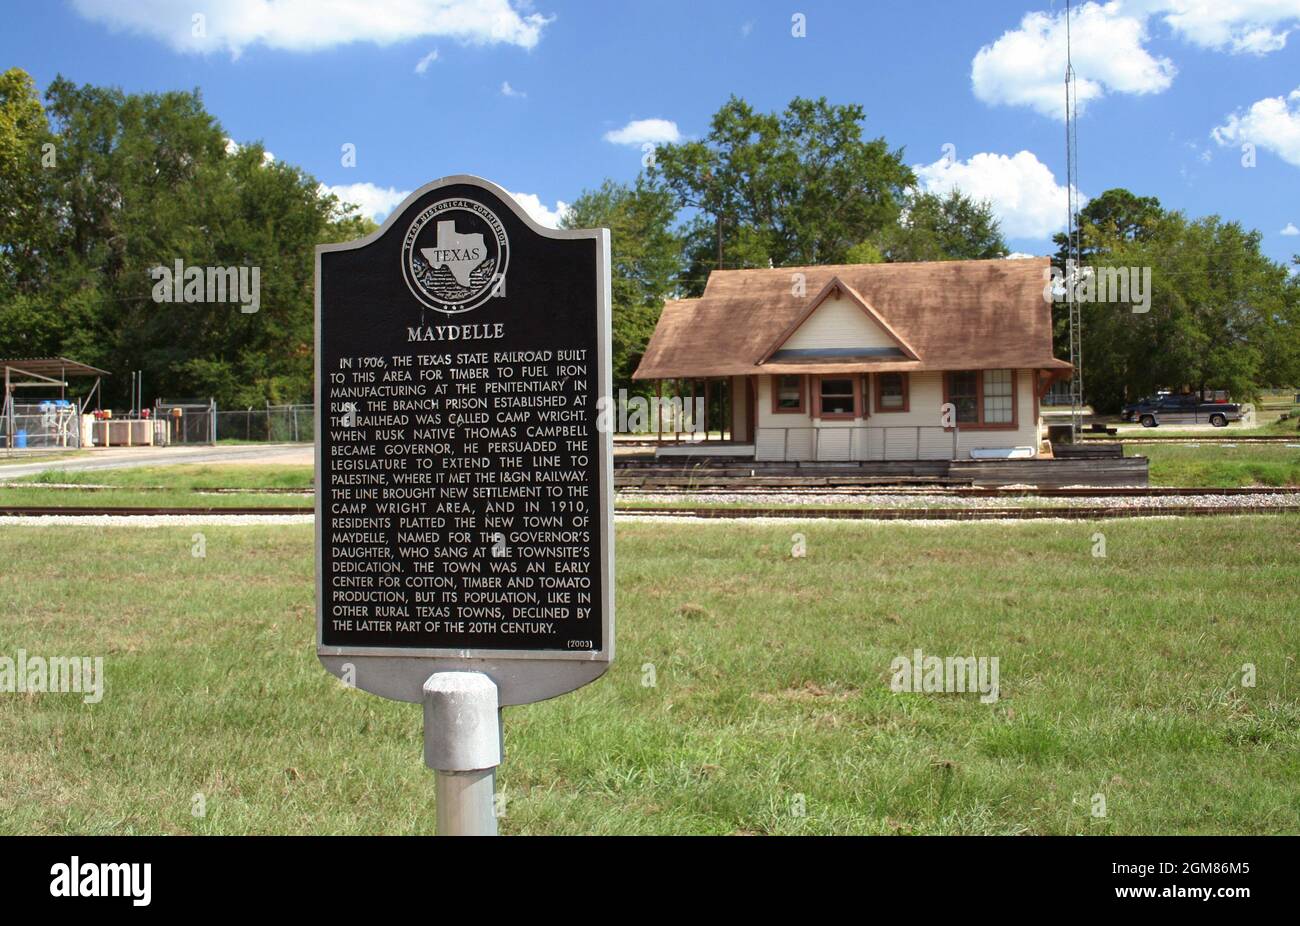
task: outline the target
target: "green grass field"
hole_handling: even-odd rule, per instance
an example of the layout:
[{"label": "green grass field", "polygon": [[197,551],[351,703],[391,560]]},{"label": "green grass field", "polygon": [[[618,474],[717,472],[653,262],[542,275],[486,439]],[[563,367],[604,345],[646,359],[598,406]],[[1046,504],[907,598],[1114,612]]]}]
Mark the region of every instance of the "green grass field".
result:
[{"label": "green grass field", "polygon": [[161,486],[181,490],[213,488],[264,488],[309,489],[313,487],[313,467],[308,465],[183,464],[167,466],[125,468],[93,471],[70,471],[49,470],[17,481],[51,484],[86,485],[110,485],[124,488]]},{"label": "green grass field", "polygon": [[0,488],[0,507],[112,507],[183,508],[274,507],[302,507],[306,511],[312,510],[312,496],[253,493],[198,493],[187,490],[144,491],[137,489],[109,489],[89,491],[58,489],[21,488],[17,489]]},{"label": "green grass field", "polygon": [[1224,487],[1259,485],[1272,486],[1300,486],[1300,437],[1295,446],[1289,447],[1284,444],[1239,444],[1232,446],[1221,444],[1180,444],[1162,445],[1156,444],[1126,445],[1125,450],[1127,456],[1147,456],[1150,461],[1149,480],[1153,486]]},{"label": "green grass field", "polygon": [[[1300,571],[1300,517],[1272,517],[1077,523],[910,525],[622,524],[618,530],[618,660],[607,676],[573,695],[505,711],[506,758],[500,774],[507,833],[1300,833],[1300,687],[1295,583]],[[2,528],[0,654],[103,655],[108,686],[102,703],[87,706],[77,694],[0,694],[6,748],[0,755],[0,833],[429,833],[433,827],[433,778],[421,765],[420,709],[345,688],[320,669],[313,652],[312,533],[310,527]],[[973,694],[896,694],[889,689],[890,661],[919,647],[927,654],[998,656],[1002,698],[985,705]],[[794,531],[806,535],[807,556],[790,556]],[[195,531],[205,534],[206,557],[191,556]],[[1245,663],[1256,666],[1256,687],[1241,684]],[[1105,795],[1106,817],[1091,816],[1095,794]],[[1104,532],[1107,557],[1092,556],[1097,531]]]},{"label": "green grass field", "polygon": [[12,484],[32,487],[0,487],[0,506],[187,507],[197,508],[282,506],[312,508],[312,497],[299,494],[244,493],[213,494],[202,490],[216,488],[241,488],[295,490],[311,489],[313,485],[313,466],[223,464],[219,465],[184,465],[73,472],[48,470],[33,476],[13,480]]}]

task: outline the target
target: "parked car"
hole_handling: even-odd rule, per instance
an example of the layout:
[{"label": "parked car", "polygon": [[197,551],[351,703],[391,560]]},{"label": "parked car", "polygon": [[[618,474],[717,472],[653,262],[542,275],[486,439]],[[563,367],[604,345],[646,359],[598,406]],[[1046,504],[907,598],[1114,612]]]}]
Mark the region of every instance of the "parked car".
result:
[{"label": "parked car", "polygon": [[1124,409],[1126,420],[1136,420],[1145,427],[1156,427],[1162,424],[1209,424],[1215,427],[1225,427],[1229,422],[1242,419],[1242,407],[1235,403],[1203,401],[1200,396],[1193,394],[1181,395],[1165,395],[1152,402],[1146,400]]},{"label": "parked car", "polygon": [[1160,392],[1155,395],[1143,397],[1136,402],[1125,405],[1121,411],[1121,416],[1124,421],[1129,422],[1136,421],[1140,412],[1152,410],[1160,401],[1168,396],[1169,392]]}]

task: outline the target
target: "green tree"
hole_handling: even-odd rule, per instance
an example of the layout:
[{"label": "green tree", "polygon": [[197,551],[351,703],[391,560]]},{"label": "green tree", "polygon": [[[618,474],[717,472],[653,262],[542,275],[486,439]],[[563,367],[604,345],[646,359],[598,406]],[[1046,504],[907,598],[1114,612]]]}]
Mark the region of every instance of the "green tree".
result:
[{"label": "green tree", "polygon": [[863,139],[864,108],[856,104],[836,105],[821,99],[796,98],[780,113],[757,113],[747,102],[734,96],[713,116],[709,133],[703,140],[658,146],[649,172],[652,179],[674,193],[678,205],[695,213],[684,229],[688,267],[683,289],[694,295],[702,291],[709,271],[715,267],[790,266],[845,262],[854,246],[874,240],[897,221],[906,190],[916,181],[900,150],[891,150],[883,138]]},{"label": "green tree", "polygon": [[[1114,411],[1124,402],[1162,387],[1221,388],[1246,401],[1264,388],[1291,385],[1300,379],[1296,332],[1300,330],[1300,299],[1286,268],[1261,254],[1261,234],[1214,215],[1193,220],[1180,212],[1163,210],[1153,197],[1137,197],[1125,190],[1110,190],[1080,211],[1079,223],[1084,272],[1093,281],[1109,271],[1150,272],[1149,311],[1134,311],[1135,301],[1082,302],[1084,380],[1088,401],[1100,411]],[[1067,306],[1057,303],[1057,337],[1064,340]]]},{"label": "green tree", "polygon": [[881,251],[888,261],[925,261],[991,259],[1006,257],[1009,252],[990,203],[977,201],[954,189],[944,196],[933,193],[914,191],[908,195],[905,207],[896,225],[886,228],[881,237]]},{"label": "green tree", "polygon": [[[174,398],[214,395],[225,406],[308,400],[312,393],[313,248],[316,243],[353,238],[374,226],[319,192],[316,180],[292,165],[267,160],[260,145],[232,146],[220,124],[204,109],[199,93],[134,94],[54,79],[37,119],[21,78],[9,73],[1,84],[0,111],[21,100],[29,157],[34,139],[50,140],[56,157],[36,174],[39,202],[28,210],[40,219],[0,225],[0,254],[8,255],[3,282],[12,298],[0,301],[0,353],[33,356],[63,354],[118,373],[141,369],[150,395]],[[256,266],[260,274],[260,309],[246,314],[234,303],[155,303],[150,268],[174,266],[176,259],[188,267]],[[123,374],[105,382],[106,400],[122,403],[129,391],[129,378]],[[8,184],[24,174],[4,172]],[[43,137],[35,123],[51,127]]]},{"label": "green tree", "polygon": [[606,227],[611,230],[612,326],[614,389],[644,390],[630,380],[657,322],[665,299],[673,292],[681,261],[681,239],[672,229],[677,206],[669,191],[653,187],[641,176],[630,186],[606,179],[598,188],[581,193],[561,223],[568,228]]},{"label": "green tree", "polygon": [[[1124,188],[1114,188],[1089,201],[1079,212],[1078,222],[1081,233],[1081,250],[1086,259],[1095,249],[1104,249],[1112,244],[1137,242],[1149,238],[1159,226],[1166,214],[1157,197],[1139,197]],[[1059,232],[1054,238],[1059,250],[1060,259],[1064,259],[1065,235]]]},{"label": "green tree", "polygon": [[12,68],[0,75],[0,205],[0,285],[0,297],[13,300],[21,293],[20,284],[29,287],[43,275],[44,260],[49,243],[49,218],[46,212],[47,200],[48,169],[57,155],[36,87],[30,76],[22,69]]}]

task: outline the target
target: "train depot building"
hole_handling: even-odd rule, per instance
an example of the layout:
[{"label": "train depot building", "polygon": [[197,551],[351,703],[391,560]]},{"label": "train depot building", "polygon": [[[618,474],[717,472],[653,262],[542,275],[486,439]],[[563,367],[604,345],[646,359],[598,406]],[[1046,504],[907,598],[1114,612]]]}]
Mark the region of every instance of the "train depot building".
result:
[{"label": "train depot building", "polygon": [[[1040,400],[1054,382],[1070,377],[1071,365],[1053,356],[1051,304],[1043,295],[1049,279],[1049,259],[1026,259],[871,264],[712,271],[701,297],[667,302],[634,379],[673,383],[678,394],[704,395],[709,420],[696,424],[710,455],[784,462],[1011,460],[1040,458]],[[659,456],[705,452],[697,442],[659,447]],[[945,403],[952,403],[956,427],[947,427],[942,416]]]}]

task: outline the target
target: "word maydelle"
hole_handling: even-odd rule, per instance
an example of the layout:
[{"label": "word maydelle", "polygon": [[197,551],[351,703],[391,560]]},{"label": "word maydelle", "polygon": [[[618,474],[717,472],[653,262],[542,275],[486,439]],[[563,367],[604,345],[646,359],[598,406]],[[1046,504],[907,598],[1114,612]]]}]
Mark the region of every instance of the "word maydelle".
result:
[{"label": "word maydelle", "polygon": [[505,337],[505,323],[474,323],[476,324],[426,326],[422,327],[408,327],[407,342],[468,340],[485,339],[496,339]]}]

